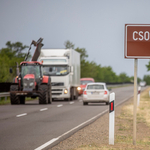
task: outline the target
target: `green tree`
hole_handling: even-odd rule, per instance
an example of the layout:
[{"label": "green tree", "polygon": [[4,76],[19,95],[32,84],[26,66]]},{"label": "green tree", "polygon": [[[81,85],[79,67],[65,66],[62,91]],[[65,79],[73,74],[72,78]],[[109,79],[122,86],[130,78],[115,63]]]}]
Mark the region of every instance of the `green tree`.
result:
[{"label": "green tree", "polygon": [[[9,40],[6,44],[6,48],[2,48],[0,51],[0,69],[1,67],[0,72],[0,82],[12,82],[14,77],[16,76],[16,62],[20,63],[20,62],[24,60],[26,53],[23,52],[23,50],[24,50],[29,46],[26,46],[19,42],[13,43],[12,44]],[[10,74],[9,71],[10,68],[13,68],[13,74]]]},{"label": "green tree", "polygon": [[66,49],[72,49],[70,48],[74,49],[74,44],[72,43],[68,40],[64,43]]},{"label": "green tree", "polygon": [[143,80],[147,83],[145,84],[150,85],[150,75],[144,75]]},{"label": "green tree", "polygon": [[150,71],[150,60],[146,66],[147,68],[147,71]]}]

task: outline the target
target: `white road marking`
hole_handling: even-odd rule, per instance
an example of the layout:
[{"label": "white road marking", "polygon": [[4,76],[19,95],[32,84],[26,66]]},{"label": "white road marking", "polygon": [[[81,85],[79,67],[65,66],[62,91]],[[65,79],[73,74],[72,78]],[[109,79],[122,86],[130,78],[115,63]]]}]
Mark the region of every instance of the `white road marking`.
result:
[{"label": "white road marking", "polygon": [[47,108],[42,108],[44,109],[40,109],[40,111],[44,111],[49,109]]},{"label": "white road marking", "polygon": [[100,116],[108,111],[108,109],[106,110],[92,118],[86,121],[79,125],[68,131],[60,136],[56,138],[53,138],[53,139],[49,141],[37,148],[34,150],[41,150],[50,145],[61,138],[62,137],[76,129],[80,127],[93,120]]},{"label": "white road marking", "polygon": [[[108,111],[110,109],[106,109],[106,110],[102,112],[90,119],[77,126],[70,130],[60,136],[56,138],[53,138],[53,139],[49,141],[37,148],[34,150],[41,150],[50,145],[61,138],[62,137],[66,135],[76,129],[80,127],[93,120],[99,117]],[[130,96],[130,97],[125,99],[119,103],[115,105],[115,107],[126,101],[132,97],[134,96]],[[59,106],[60,107],[63,105],[57,105],[57,108]]]},{"label": "white road marking", "polygon": [[56,106],[58,107],[62,107],[64,105],[61,104],[59,105]]},{"label": "white road marking", "polygon": [[27,113],[23,113],[23,114],[16,115],[16,117],[21,117],[27,115]]},{"label": "white road marking", "polygon": [[70,102],[70,104],[73,104],[75,102]]},{"label": "white road marking", "polygon": [[57,138],[53,138],[53,139],[44,144],[34,150],[41,150],[54,142],[58,140]]}]

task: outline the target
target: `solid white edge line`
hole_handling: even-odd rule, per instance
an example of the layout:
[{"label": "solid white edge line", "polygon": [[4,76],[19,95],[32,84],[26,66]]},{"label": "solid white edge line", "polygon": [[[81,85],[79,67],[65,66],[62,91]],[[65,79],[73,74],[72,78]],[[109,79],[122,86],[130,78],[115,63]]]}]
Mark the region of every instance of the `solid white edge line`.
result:
[{"label": "solid white edge line", "polygon": [[44,109],[40,109],[40,111],[44,111],[49,109],[47,108],[42,108]]},{"label": "solid white edge line", "polygon": [[59,139],[57,138],[53,138],[53,139],[44,144],[34,150],[41,150],[51,144],[57,140]]},{"label": "solid white edge line", "polygon": [[49,141],[37,148],[34,150],[41,150],[46,147],[50,145],[62,137],[76,129],[91,121],[96,118],[102,115],[103,114],[108,111],[108,109],[106,110],[92,118],[86,121],[79,125],[68,131],[60,136],[56,138],[53,138],[53,139]]},{"label": "solid white edge line", "polygon": [[23,114],[16,115],[16,117],[21,117],[27,115],[27,113],[23,113]]},{"label": "solid white edge line", "polygon": [[62,107],[64,105],[61,104],[59,105],[56,106],[58,107]]},{"label": "solid white edge line", "polygon": [[[41,150],[46,147],[50,145],[62,137],[76,129],[91,121],[95,119],[108,111],[110,109],[106,109],[106,110],[97,115],[90,119],[77,126],[70,130],[60,136],[56,138],[53,138],[53,139],[49,141],[37,148],[34,150]],[[117,106],[122,103],[131,98],[133,96],[130,97],[125,99],[121,102],[115,105],[116,106]],[[61,105],[57,105],[57,107],[59,106]]]}]

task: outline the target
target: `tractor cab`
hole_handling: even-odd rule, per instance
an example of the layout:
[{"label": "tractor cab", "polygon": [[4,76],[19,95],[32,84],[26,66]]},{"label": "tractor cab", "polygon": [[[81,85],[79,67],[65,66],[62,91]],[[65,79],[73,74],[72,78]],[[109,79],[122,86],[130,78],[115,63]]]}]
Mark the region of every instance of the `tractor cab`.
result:
[{"label": "tractor cab", "polygon": [[23,87],[23,91],[31,91],[37,87],[41,82],[43,74],[42,76],[41,64],[42,65],[40,62],[32,61],[30,62],[23,62],[19,65],[21,65],[21,69],[20,76],[22,79],[21,86]]}]

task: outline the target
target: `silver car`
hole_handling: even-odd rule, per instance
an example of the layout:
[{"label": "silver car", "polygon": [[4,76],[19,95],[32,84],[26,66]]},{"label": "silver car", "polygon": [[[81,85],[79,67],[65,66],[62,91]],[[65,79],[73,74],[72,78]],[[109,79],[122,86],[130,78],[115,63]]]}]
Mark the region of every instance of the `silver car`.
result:
[{"label": "silver car", "polygon": [[109,103],[109,90],[107,88],[105,83],[100,82],[96,82],[94,83],[88,83],[83,94],[83,105],[88,105],[88,103],[106,103],[107,106]]}]

